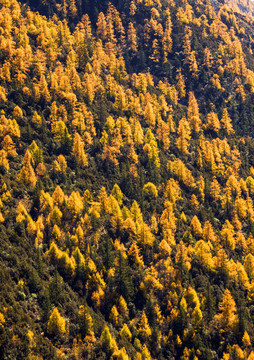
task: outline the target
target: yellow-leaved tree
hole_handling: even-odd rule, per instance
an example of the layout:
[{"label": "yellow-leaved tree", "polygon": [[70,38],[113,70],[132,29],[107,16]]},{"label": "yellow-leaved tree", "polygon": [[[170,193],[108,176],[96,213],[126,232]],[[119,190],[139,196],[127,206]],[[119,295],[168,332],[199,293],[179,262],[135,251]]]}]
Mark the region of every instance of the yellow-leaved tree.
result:
[{"label": "yellow-leaved tree", "polygon": [[143,311],[138,327],[138,334],[142,341],[145,341],[150,338],[152,333],[148,321],[147,317],[144,311]]},{"label": "yellow-leaved tree", "polygon": [[220,329],[221,334],[233,329],[237,323],[238,319],[237,312],[236,304],[229,290],[227,289],[226,289],[223,295],[222,301],[220,302],[218,306],[219,309],[219,313],[215,315],[214,319],[216,323],[220,328],[221,330]]},{"label": "yellow-leaved tree", "polygon": [[66,324],[65,320],[60,314],[57,308],[58,307],[55,307],[52,312],[49,319],[47,326],[48,333],[53,336],[57,336],[56,337],[64,335],[66,332]]},{"label": "yellow-leaved tree", "polygon": [[34,187],[36,183],[37,179],[33,168],[31,163],[32,159],[32,157],[29,151],[30,150],[27,150],[24,157],[23,162],[23,166],[18,176],[18,181],[21,181],[24,185]]},{"label": "yellow-leaved tree", "polygon": [[88,158],[86,153],[85,152],[84,147],[84,143],[81,138],[79,134],[76,132],[74,135],[72,153],[75,157],[79,166],[84,167],[88,166]]},{"label": "yellow-leaved tree", "polygon": [[180,152],[185,155],[189,153],[188,149],[191,131],[190,129],[189,122],[185,119],[187,118],[182,118],[179,123],[178,132],[178,137],[176,141],[176,145]]},{"label": "yellow-leaved tree", "polygon": [[188,120],[190,123],[190,125],[194,132],[197,133],[200,131],[201,120],[200,117],[198,104],[193,91],[189,93],[188,112]]}]

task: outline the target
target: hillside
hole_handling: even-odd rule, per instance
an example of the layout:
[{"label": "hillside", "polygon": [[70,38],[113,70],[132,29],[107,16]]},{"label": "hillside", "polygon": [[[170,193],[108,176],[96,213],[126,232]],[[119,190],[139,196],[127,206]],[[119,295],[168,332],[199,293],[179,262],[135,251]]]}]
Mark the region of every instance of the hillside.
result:
[{"label": "hillside", "polygon": [[0,244],[0,359],[91,359],[138,360],[165,359],[198,360],[226,359],[252,360],[254,356],[254,167],[254,60],[253,19],[220,2],[157,0],[114,1],[110,3],[99,1],[40,1],[21,4],[15,0],[0,0]]},{"label": "hillside", "polygon": [[226,2],[229,6],[233,7],[234,10],[239,11],[245,14],[252,16],[254,15],[254,5],[252,0],[227,0]]}]

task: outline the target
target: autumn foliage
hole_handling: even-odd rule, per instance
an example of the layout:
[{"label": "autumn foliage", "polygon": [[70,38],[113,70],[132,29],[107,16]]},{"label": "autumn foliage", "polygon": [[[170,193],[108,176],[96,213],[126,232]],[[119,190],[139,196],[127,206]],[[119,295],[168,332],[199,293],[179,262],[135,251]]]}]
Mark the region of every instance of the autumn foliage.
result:
[{"label": "autumn foliage", "polygon": [[[0,0],[0,260],[0,359],[88,359],[141,360],[162,359],[199,360],[220,359],[254,359],[253,305],[254,301],[254,158],[253,135],[254,101],[253,20],[246,1],[234,1],[227,4],[187,0],[180,1],[140,0],[110,2],[74,0],[29,2],[30,7],[13,0]],[[238,14],[239,6],[245,13]]]}]

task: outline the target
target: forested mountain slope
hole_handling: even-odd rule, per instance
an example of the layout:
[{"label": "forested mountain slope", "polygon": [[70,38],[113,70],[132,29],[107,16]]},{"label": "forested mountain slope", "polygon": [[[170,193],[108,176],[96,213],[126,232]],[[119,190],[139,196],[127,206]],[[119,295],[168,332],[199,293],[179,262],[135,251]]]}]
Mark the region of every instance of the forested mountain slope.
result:
[{"label": "forested mountain slope", "polygon": [[31,3],[32,9],[13,0],[0,0],[0,177],[0,359],[162,359],[254,359],[254,317],[254,141],[254,94],[253,19],[238,13],[225,4],[199,1],[139,0],[112,3],[75,1]]}]

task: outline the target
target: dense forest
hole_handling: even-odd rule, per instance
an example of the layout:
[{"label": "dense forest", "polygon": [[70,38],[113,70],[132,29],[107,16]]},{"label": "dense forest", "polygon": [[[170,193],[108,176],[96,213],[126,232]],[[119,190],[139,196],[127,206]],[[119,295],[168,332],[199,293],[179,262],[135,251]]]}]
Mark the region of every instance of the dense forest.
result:
[{"label": "dense forest", "polygon": [[33,360],[59,359],[166,360],[254,360],[254,54],[254,20],[250,1],[182,0],[127,0],[123,1],[55,0],[30,1],[0,0],[0,282],[0,358],[4,360],[26,359]]}]

